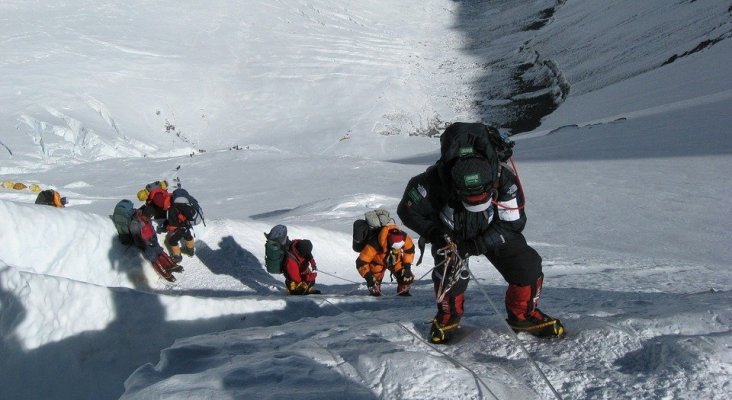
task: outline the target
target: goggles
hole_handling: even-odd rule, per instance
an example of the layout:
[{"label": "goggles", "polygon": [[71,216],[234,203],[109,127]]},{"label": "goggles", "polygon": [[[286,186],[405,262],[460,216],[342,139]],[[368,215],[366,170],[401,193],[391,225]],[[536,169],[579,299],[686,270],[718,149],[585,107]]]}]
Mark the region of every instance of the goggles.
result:
[{"label": "goggles", "polygon": [[482,185],[480,186],[476,186],[463,189],[457,189],[457,193],[460,198],[463,202],[471,205],[475,205],[484,203],[490,200],[490,188],[486,185]]},{"label": "goggles", "polygon": [[469,205],[477,205],[485,203],[489,201],[490,200],[490,196],[488,192],[483,192],[477,194],[465,196],[462,200],[463,202]]},{"label": "goggles", "polygon": [[492,198],[491,191],[486,185],[473,187],[457,191],[464,206],[469,212],[482,212],[486,210],[490,207]]}]

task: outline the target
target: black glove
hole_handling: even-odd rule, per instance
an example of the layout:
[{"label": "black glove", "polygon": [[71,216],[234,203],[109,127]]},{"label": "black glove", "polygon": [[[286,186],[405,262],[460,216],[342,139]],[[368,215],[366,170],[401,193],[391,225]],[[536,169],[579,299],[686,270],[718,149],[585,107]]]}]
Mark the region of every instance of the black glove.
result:
[{"label": "black glove", "polygon": [[449,237],[448,235],[444,233],[439,229],[433,227],[428,231],[426,235],[425,235],[433,247],[442,248],[448,243]]},{"label": "black glove", "polygon": [[398,278],[397,281],[402,284],[408,284],[414,281],[414,275],[411,271],[411,265],[409,264],[405,264],[402,270],[401,270]]},{"label": "black glove", "polygon": [[156,228],[157,233],[163,233],[167,231],[168,221],[167,223],[167,220],[162,223],[158,224],[157,229]]},{"label": "black glove", "polygon": [[374,277],[372,273],[370,272],[364,276],[364,278],[366,281],[367,287],[373,287],[374,285]]},{"label": "black glove", "polygon": [[458,242],[458,251],[462,257],[470,255],[477,255],[485,253],[481,250],[478,241],[475,239],[467,239],[462,241]]}]

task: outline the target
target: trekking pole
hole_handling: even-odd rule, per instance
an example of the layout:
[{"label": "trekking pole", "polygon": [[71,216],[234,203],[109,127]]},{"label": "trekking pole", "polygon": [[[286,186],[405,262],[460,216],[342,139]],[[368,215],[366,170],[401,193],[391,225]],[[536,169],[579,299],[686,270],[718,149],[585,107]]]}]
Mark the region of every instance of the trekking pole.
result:
[{"label": "trekking pole", "polygon": [[[505,319],[502,319],[503,325],[507,328],[509,335],[516,343],[532,365],[538,372],[544,381],[557,399],[562,400],[561,396],[554,387],[546,375],[532,357],[524,345]],[[500,315],[497,307],[484,290],[483,286],[478,281],[477,277],[469,270],[470,275],[476,284],[478,288],[494,311],[496,315]]]}]

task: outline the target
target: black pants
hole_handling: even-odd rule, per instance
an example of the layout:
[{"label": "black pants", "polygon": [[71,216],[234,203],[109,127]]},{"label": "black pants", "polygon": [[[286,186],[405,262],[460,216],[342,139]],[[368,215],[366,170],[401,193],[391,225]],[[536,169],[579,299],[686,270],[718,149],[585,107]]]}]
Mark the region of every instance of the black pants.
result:
[{"label": "black pants", "polygon": [[[523,236],[503,244],[484,254],[504,278],[509,285],[523,286],[535,284],[542,275],[542,260],[537,251],[527,244]],[[452,286],[437,305],[438,312],[435,318],[439,323],[445,325],[459,321],[464,311],[464,293],[468,287],[469,275],[464,273]],[[444,256],[437,254],[437,249],[433,247],[432,252],[436,267],[433,271],[432,278],[436,295],[438,295],[444,269],[440,263],[444,260]],[[451,276],[452,272],[451,265],[447,271],[447,276]]]},{"label": "black pants", "polygon": [[509,284],[522,286],[527,285],[534,284],[538,278],[542,275],[542,259],[536,250],[529,246],[524,238],[520,238],[510,241],[499,246],[492,251],[485,252],[485,255]]},{"label": "black pants", "polygon": [[168,233],[166,242],[167,241],[168,245],[173,246],[178,246],[181,238],[182,238],[188,241],[193,240],[193,235],[190,229],[182,228],[177,228],[176,230]]}]

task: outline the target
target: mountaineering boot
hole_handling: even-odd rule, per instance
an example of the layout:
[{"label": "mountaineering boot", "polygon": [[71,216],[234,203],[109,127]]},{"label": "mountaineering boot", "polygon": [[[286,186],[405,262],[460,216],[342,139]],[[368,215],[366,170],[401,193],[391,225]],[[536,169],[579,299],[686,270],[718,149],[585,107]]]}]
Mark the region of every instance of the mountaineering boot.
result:
[{"label": "mountaineering boot", "polygon": [[289,281],[287,284],[288,293],[291,295],[305,295],[310,294],[311,286],[308,282],[302,282]]},{"label": "mountaineering boot", "polygon": [[313,282],[310,283],[306,294],[321,294],[321,291],[313,287],[315,283]]},{"label": "mountaineering boot", "polygon": [[376,280],[374,276],[371,272],[367,272],[364,276],[366,283],[367,288],[369,291],[369,295],[374,296],[381,296],[380,283],[382,282]]},{"label": "mountaineering boot", "polygon": [[409,292],[410,288],[410,285],[406,284],[398,284],[397,287],[397,296],[412,296]]},{"label": "mountaineering boot", "polygon": [[172,275],[171,271],[167,270],[161,265],[159,261],[156,260],[151,262],[154,270],[162,277],[167,280],[171,282],[175,282],[176,278]]},{"label": "mountaineering boot", "polygon": [[181,250],[180,246],[176,245],[172,245],[170,246],[169,246],[171,258],[176,264],[181,262],[182,260]]},{"label": "mountaineering boot", "polygon": [[368,286],[369,291],[369,295],[377,297],[382,295],[381,294],[380,282],[373,282],[375,283],[371,286]]},{"label": "mountaineering boot", "polygon": [[535,309],[531,316],[523,320],[518,320],[506,319],[507,322],[515,333],[525,332],[538,337],[562,337],[565,333],[564,327],[560,320],[549,316],[543,313],[539,309]]},{"label": "mountaineering boot", "polygon": [[174,272],[174,268],[178,267],[172,259],[165,252],[161,252],[157,258],[152,261],[152,265],[156,272],[164,278],[169,281],[174,282],[175,278],[173,277],[171,272]]},{"label": "mountaineering boot", "polygon": [[565,332],[563,325],[558,319],[549,316],[540,311],[537,307],[540,294],[543,283],[543,275],[541,275],[536,282],[530,285],[520,285],[510,284],[506,292],[505,303],[508,316],[506,320],[510,327],[516,332],[526,332],[539,337],[558,336],[563,336]]},{"label": "mountaineering boot", "polygon": [[443,344],[447,343],[450,339],[450,333],[456,330],[459,326],[459,321],[451,323],[445,325],[441,324],[435,319],[433,318],[430,333],[430,342],[434,344]]},{"label": "mountaineering boot", "polygon": [[179,272],[177,273],[183,272],[184,269],[183,266],[179,265],[176,264],[176,265],[172,267],[167,270],[169,272]]},{"label": "mountaineering boot", "polygon": [[195,253],[194,240],[184,240],[184,246],[181,250],[183,254],[185,254],[190,257],[193,257]]}]

